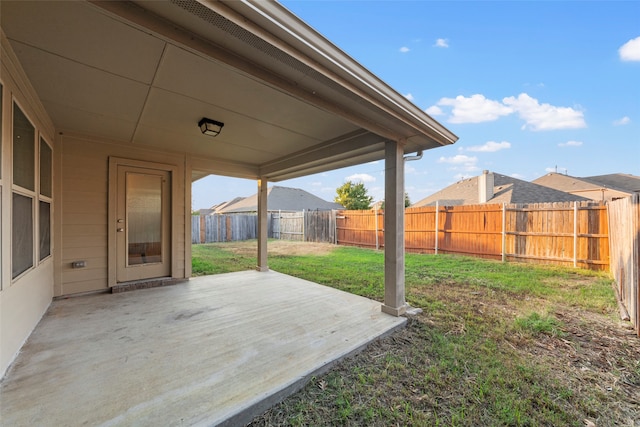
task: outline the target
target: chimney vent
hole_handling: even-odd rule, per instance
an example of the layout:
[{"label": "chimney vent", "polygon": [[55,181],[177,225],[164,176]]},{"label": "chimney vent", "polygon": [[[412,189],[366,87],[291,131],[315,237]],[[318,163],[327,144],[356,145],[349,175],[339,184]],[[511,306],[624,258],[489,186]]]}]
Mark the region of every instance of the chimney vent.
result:
[{"label": "chimney vent", "polygon": [[494,180],[494,175],[487,170],[483,170],[483,174],[478,177],[478,195],[479,203],[486,203],[493,198]]}]

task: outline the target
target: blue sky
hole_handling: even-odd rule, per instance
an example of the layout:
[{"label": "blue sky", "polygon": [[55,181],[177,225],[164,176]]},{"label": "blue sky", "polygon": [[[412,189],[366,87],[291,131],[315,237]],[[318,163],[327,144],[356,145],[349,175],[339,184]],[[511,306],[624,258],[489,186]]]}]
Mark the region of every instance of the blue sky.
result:
[{"label": "blue sky", "polygon": [[[556,170],[576,177],[626,172],[640,177],[640,2],[590,1],[340,1],[286,0],[281,3],[389,85],[458,135],[459,141],[451,146],[426,151],[422,160],[406,163],[405,187],[413,203],[461,179],[478,175],[485,169],[529,181]],[[384,161],[281,182],[276,184],[304,189],[326,200],[333,200],[336,188],[348,180],[363,182],[376,201],[384,197]],[[192,208],[199,209],[240,196],[256,194],[257,184],[253,181],[211,176],[194,183]]]}]

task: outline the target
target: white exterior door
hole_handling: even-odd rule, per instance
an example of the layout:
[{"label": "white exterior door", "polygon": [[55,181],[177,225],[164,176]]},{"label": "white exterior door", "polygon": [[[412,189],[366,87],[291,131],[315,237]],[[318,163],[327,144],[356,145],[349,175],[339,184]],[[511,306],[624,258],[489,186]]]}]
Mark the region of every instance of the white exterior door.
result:
[{"label": "white exterior door", "polygon": [[150,169],[125,165],[117,165],[117,190],[115,235],[116,245],[116,282],[122,282],[167,276],[171,276],[171,171]]}]

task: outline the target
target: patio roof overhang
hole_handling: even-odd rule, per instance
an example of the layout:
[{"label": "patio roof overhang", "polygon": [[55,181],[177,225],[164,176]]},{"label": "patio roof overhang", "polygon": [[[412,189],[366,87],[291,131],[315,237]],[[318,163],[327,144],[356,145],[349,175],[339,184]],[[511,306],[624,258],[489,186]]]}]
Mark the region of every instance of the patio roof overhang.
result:
[{"label": "patio roof overhang", "polygon": [[[124,2],[75,1],[17,2],[3,1],[0,5],[2,28],[58,132],[83,135],[127,145],[191,155],[192,181],[212,173],[230,176],[277,181],[385,158],[385,141],[402,141],[405,154],[454,143],[457,137],[276,2],[171,0],[159,2],[130,1]],[[205,116],[225,123],[222,133],[214,138],[202,134],[196,124]]]}]

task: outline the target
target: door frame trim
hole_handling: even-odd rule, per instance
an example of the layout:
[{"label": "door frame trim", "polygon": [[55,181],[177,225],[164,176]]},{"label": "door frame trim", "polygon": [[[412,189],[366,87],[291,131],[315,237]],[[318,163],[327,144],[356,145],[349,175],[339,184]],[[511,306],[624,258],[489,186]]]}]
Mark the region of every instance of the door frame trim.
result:
[{"label": "door frame trim", "polygon": [[171,278],[178,269],[176,253],[177,231],[177,219],[179,214],[176,207],[178,167],[175,165],[131,159],[109,156],[108,198],[108,288],[118,285],[117,278],[117,249],[116,236],[118,169],[119,166],[128,166],[169,172],[171,176],[170,190],[171,194],[170,208],[171,216],[170,222],[171,254]]}]

